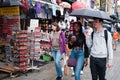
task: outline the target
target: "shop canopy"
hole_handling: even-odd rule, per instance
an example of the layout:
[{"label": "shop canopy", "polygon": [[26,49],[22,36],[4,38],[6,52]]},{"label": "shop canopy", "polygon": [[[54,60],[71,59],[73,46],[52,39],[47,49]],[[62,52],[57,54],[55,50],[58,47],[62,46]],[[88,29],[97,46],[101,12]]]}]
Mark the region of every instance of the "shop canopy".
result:
[{"label": "shop canopy", "polygon": [[4,0],[4,1],[0,3],[0,7],[9,6],[22,6],[22,3],[18,0]]}]

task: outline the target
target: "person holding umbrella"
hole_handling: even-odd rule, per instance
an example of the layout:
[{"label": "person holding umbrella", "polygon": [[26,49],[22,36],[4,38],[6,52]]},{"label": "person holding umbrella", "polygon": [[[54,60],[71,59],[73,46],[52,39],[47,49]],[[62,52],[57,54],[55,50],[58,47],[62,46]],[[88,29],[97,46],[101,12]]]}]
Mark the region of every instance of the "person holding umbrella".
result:
[{"label": "person holding umbrella", "polygon": [[93,25],[94,29],[93,36],[89,36],[88,32],[86,30],[85,36],[86,34],[86,43],[87,45],[90,49],[90,67],[92,76],[92,80],[98,80],[98,76],[99,78],[99,80],[107,80],[105,79],[106,69],[106,64],[108,68],[111,68],[112,66],[113,56],[112,41],[112,37],[110,32],[108,30],[107,33],[107,42],[105,39],[105,32],[104,32],[105,30],[102,25],[103,21],[103,19],[98,18],[94,18],[94,22]]}]

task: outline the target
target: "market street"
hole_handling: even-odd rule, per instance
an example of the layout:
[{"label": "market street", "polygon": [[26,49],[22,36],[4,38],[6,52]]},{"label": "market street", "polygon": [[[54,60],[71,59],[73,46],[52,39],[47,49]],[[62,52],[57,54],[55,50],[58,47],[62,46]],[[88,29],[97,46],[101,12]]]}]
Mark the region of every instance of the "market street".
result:
[{"label": "market street", "polygon": [[[3,80],[55,80],[56,76],[55,72],[55,68],[53,62],[50,62],[50,63],[42,67],[41,68],[39,72],[36,70],[32,72],[28,73],[28,76],[23,75],[19,77],[15,78],[8,78]],[[119,69],[120,66],[120,62],[119,64],[120,58],[119,59],[120,55],[119,53],[120,51],[120,44],[119,44],[117,49],[118,50],[114,51],[114,65],[111,69],[107,69],[107,76],[106,74],[107,80],[119,80],[120,78],[119,73],[120,75],[120,67]],[[88,66],[84,68],[84,73],[85,74],[81,75],[81,80],[91,80],[91,74],[89,68],[89,66]],[[74,77],[71,76],[71,71],[70,74],[68,76],[64,76],[64,78],[62,79],[67,80],[74,80]]]}]

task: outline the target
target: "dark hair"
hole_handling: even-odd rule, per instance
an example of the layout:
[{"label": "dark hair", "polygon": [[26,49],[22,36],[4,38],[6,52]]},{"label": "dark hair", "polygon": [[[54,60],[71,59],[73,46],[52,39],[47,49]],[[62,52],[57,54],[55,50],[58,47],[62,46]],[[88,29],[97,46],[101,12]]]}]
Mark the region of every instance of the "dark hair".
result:
[{"label": "dark hair", "polygon": [[73,33],[75,33],[74,27],[76,23],[77,25],[78,23],[79,28],[80,26],[80,31],[78,32],[82,33],[82,26],[81,22],[74,22],[73,25]]},{"label": "dark hair", "polygon": [[100,22],[103,22],[103,19],[99,18],[93,18],[94,20],[99,19]]},{"label": "dark hair", "polygon": [[60,28],[57,22],[54,22],[51,24],[57,27],[56,29],[57,33],[60,29]]}]

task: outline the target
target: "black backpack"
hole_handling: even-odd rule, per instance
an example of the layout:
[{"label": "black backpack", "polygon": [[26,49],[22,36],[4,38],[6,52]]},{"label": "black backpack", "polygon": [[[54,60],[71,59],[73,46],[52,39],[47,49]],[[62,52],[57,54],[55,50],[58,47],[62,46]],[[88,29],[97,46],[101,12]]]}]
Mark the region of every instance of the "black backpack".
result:
[{"label": "black backpack", "polygon": [[[106,44],[107,46],[108,35],[107,30],[104,30],[104,36],[105,38]],[[93,41],[93,38],[94,30],[91,34],[91,38]]]}]

